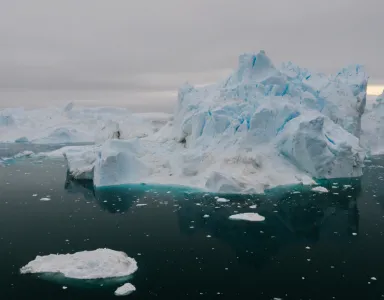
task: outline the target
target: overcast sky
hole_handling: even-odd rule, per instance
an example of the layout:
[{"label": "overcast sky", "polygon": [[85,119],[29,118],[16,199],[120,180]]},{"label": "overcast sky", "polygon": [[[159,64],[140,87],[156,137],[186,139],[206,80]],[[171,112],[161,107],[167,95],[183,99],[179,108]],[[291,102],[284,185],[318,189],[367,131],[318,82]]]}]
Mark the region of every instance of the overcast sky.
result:
[{"label": "overcast sky", "polygon": [[360,63],[365,65],[371,77],[371,84],[384,84],[384,41],[382,31],[384,27],[384,0],[202,0],[24,0],[0,0],[0,106],[26,105],[37,106],[73,100],[81,100],[90,105],[125,105],[146,110],[157,110],[162,107],[171,107],[175,100],[177,87],[186,81],[196,84],[214,82],[226,76],[236,65],[238,55],[244,52],[256,52],[263,48],[276,64],[290,60],[304,67],[329,73],[351,63]]}]

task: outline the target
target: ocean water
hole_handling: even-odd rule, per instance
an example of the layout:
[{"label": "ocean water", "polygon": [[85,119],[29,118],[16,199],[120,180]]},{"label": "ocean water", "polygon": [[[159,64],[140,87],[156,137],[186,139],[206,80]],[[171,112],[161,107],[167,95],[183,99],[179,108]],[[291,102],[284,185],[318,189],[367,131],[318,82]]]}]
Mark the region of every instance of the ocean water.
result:
[{"label": "ocean water", "polygon": [[[23,159],[0,166],[0,299],[83,299],[115,299],[114,290],[120,285],[116,283],[60,281],[54,276],[21,275],[19,269],[38,255],[69,253],[106,247],[125,252],[137,260],[139,269],[129,281],[138,289],[126,299],[333,299],[384,299],[384,157],[367,162],[364,175],[361,179],[348,179],[322,182],[331,191],[326,194],[315,193],[303,187],[297,187],[292,190],[276,189],[264,195],[242,196],[228,195],[229,203],[217,203],[214,196],[176,188],[158,187],[143,185],[104,189],[95,191],[90,182],[74,182],[67,178],[64,160],[43,160]],[[228,219],[231,214],[244,212],[257,212],[266,218],[264,222],[233,221]],[[51,201],[39,201],[48,195]],[[248,208],[256,203],[257,209]]]}]

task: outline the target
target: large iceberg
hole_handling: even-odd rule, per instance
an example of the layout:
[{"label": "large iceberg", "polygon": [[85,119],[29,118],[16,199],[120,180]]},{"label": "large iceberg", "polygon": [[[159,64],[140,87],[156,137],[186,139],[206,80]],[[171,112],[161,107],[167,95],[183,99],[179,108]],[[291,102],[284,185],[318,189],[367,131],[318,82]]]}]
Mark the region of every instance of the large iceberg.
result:
[{"label": "large iceberg", "polygon": [[361,141],[364,146],[368,149],[371,155],[380,154],[384,154],[384,91],[376,100],[363,116],[362,121],[362,132]]},{"label": "large iceberg", "polygon": [[[88,178],[92,177],[89,170],[93,170],[94,186],[99,187],[115,185],[144,183],[151,184],[183,185],[219,193],[259,193],[274,186],[290,184],[311,184],[319,178],[354,177],[361,176],[365,151],[360,147],[361,119],[366,103],[367,76],[362,66],[350,66],[331,76],[314,73],[296,66],[292,63],[283,64],[280,68],[275,67],[262,50],[259,54],[245,54],[240,56],[238,68],[223,82],[199,88],[186,84],[180,88],[177,106],[173,118],[153,134],[131,138],[109,139],[98,148],[89,149],[79,157],[66,155],[71,173],[79,175],[82,169],[86,170]],[[93,157],[89,161],[83,157]]]}]

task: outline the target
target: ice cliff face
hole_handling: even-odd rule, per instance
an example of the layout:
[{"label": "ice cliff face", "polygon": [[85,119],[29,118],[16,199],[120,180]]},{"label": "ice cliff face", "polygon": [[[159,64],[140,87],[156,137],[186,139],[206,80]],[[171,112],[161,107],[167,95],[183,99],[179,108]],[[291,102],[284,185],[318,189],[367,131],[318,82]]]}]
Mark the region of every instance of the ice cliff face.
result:
[{"label": "ice cliff face", "polygon": [[362,122],[362,134],[361,139],[362,145],[369,150],[372,155],[379,154],[384,154],[384,90],[383,93],[377,97],[371,108],[363,115]]},{"label": "ice cliff face", "polygon": [[223,82],[203,88],[197,88],[187,84],[180,88],[174,119],[153,135],[140,139],[125,141],[109,141],[105,143],[96,160],[94,182],[96,186],[104,186],[128,183],[178,184],[192,186],[214,192],[235,193],[263,192],[267,188],[283,184],[300,183],[311,183],[313,178],[353,177],[361,175],[364,152],[359,145],[361,117],[365,109],[367,77],[362,66],[349,66],[333,76],[317,74],[288,63],[277,69],[263,51],[257,54],[240,55],[238,68]]}]

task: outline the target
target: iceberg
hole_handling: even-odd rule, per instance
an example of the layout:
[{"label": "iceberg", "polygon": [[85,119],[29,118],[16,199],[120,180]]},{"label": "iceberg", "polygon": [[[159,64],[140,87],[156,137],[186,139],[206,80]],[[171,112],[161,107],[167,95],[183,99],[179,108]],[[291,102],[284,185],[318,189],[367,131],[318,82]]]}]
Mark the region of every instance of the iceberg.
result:
[{"label": "iceberg", "polygon": [[[102,136],[98,146],[64,151],[72,177],[92,179],[96,188],[107,186],[130,184],[157,184],[186,186],[217,193],[262,193],[267,189],[281,185],[296,184],[314,185],[316,179],[361,176],[365,152],[360,143],[362,117],[366,103],[367,76],[362,65],[350,66],[331,76],[311,72],[290,62],[276,68],[265,52],[240,55],[238,67],[224,82],[198,88],[186,83],[179,89],[177,105],[173,117],[158,115],[156,122],[153,113],[143,117],[129,129],[123,129],[125,122],[105,121],[102,129],[109,133]],[[144,134],[138,127],[149,123],[157,128]],[[73,117],[88,115],[85,111],[73,113],[73,107],[64,112]],[[122,131],[118,139],[112,132]]]},{"label": "iceberg", "polygon": [[229,219],[232,220],[240,220],[253,222],[257,222],[264,221],[265,219],[265,217],[260,215],[257,213],[239,213],[241,214],[237,214],[229,216]]},{"label": "iceberg", "polygon": [[118,130],[120,137],[126,139],[136,137],[144,137],[153,134],[171,118],[170,114],[163,113],[131,113],[129,110],[121,108],[108,108],[104,107],[92,108],[76,107],[72,102],[63,107],[52,107],[27,110],[20,108],[9,108],[0,110],[0,142],[14,143],[12,142],[39,144],[66,144],[89,143],[101,143],[108,139],[116,136]]},{"label": "iceberg", "polygon": [[122,286],[116,289],[117,290],[113,293],[117,296],[125,296],[130,294],[134,292],[136,289],[131,283],[127,283]]},{"label": "iceberg", "polygon": [[371,155],[375,155],[384,154],[384,92],[380,95],[379,95],[373,104],[362,117],[362,129],[361,142],[364,147],[369,151]]},{"label": "iceberg", "polygon": [[54,254],[43,256],[38,256],[32,261],[20,269],[21,274],[34,273],[50,273],[54,274],[59,273],[68,278],[85,280],[94,279],[104,279],[111,278],[126,277],[136,272],[138,268],[135,259],[128,257],[125,253],[104,248],[91,251],[87,251],[77,252],[73,254]]}]

